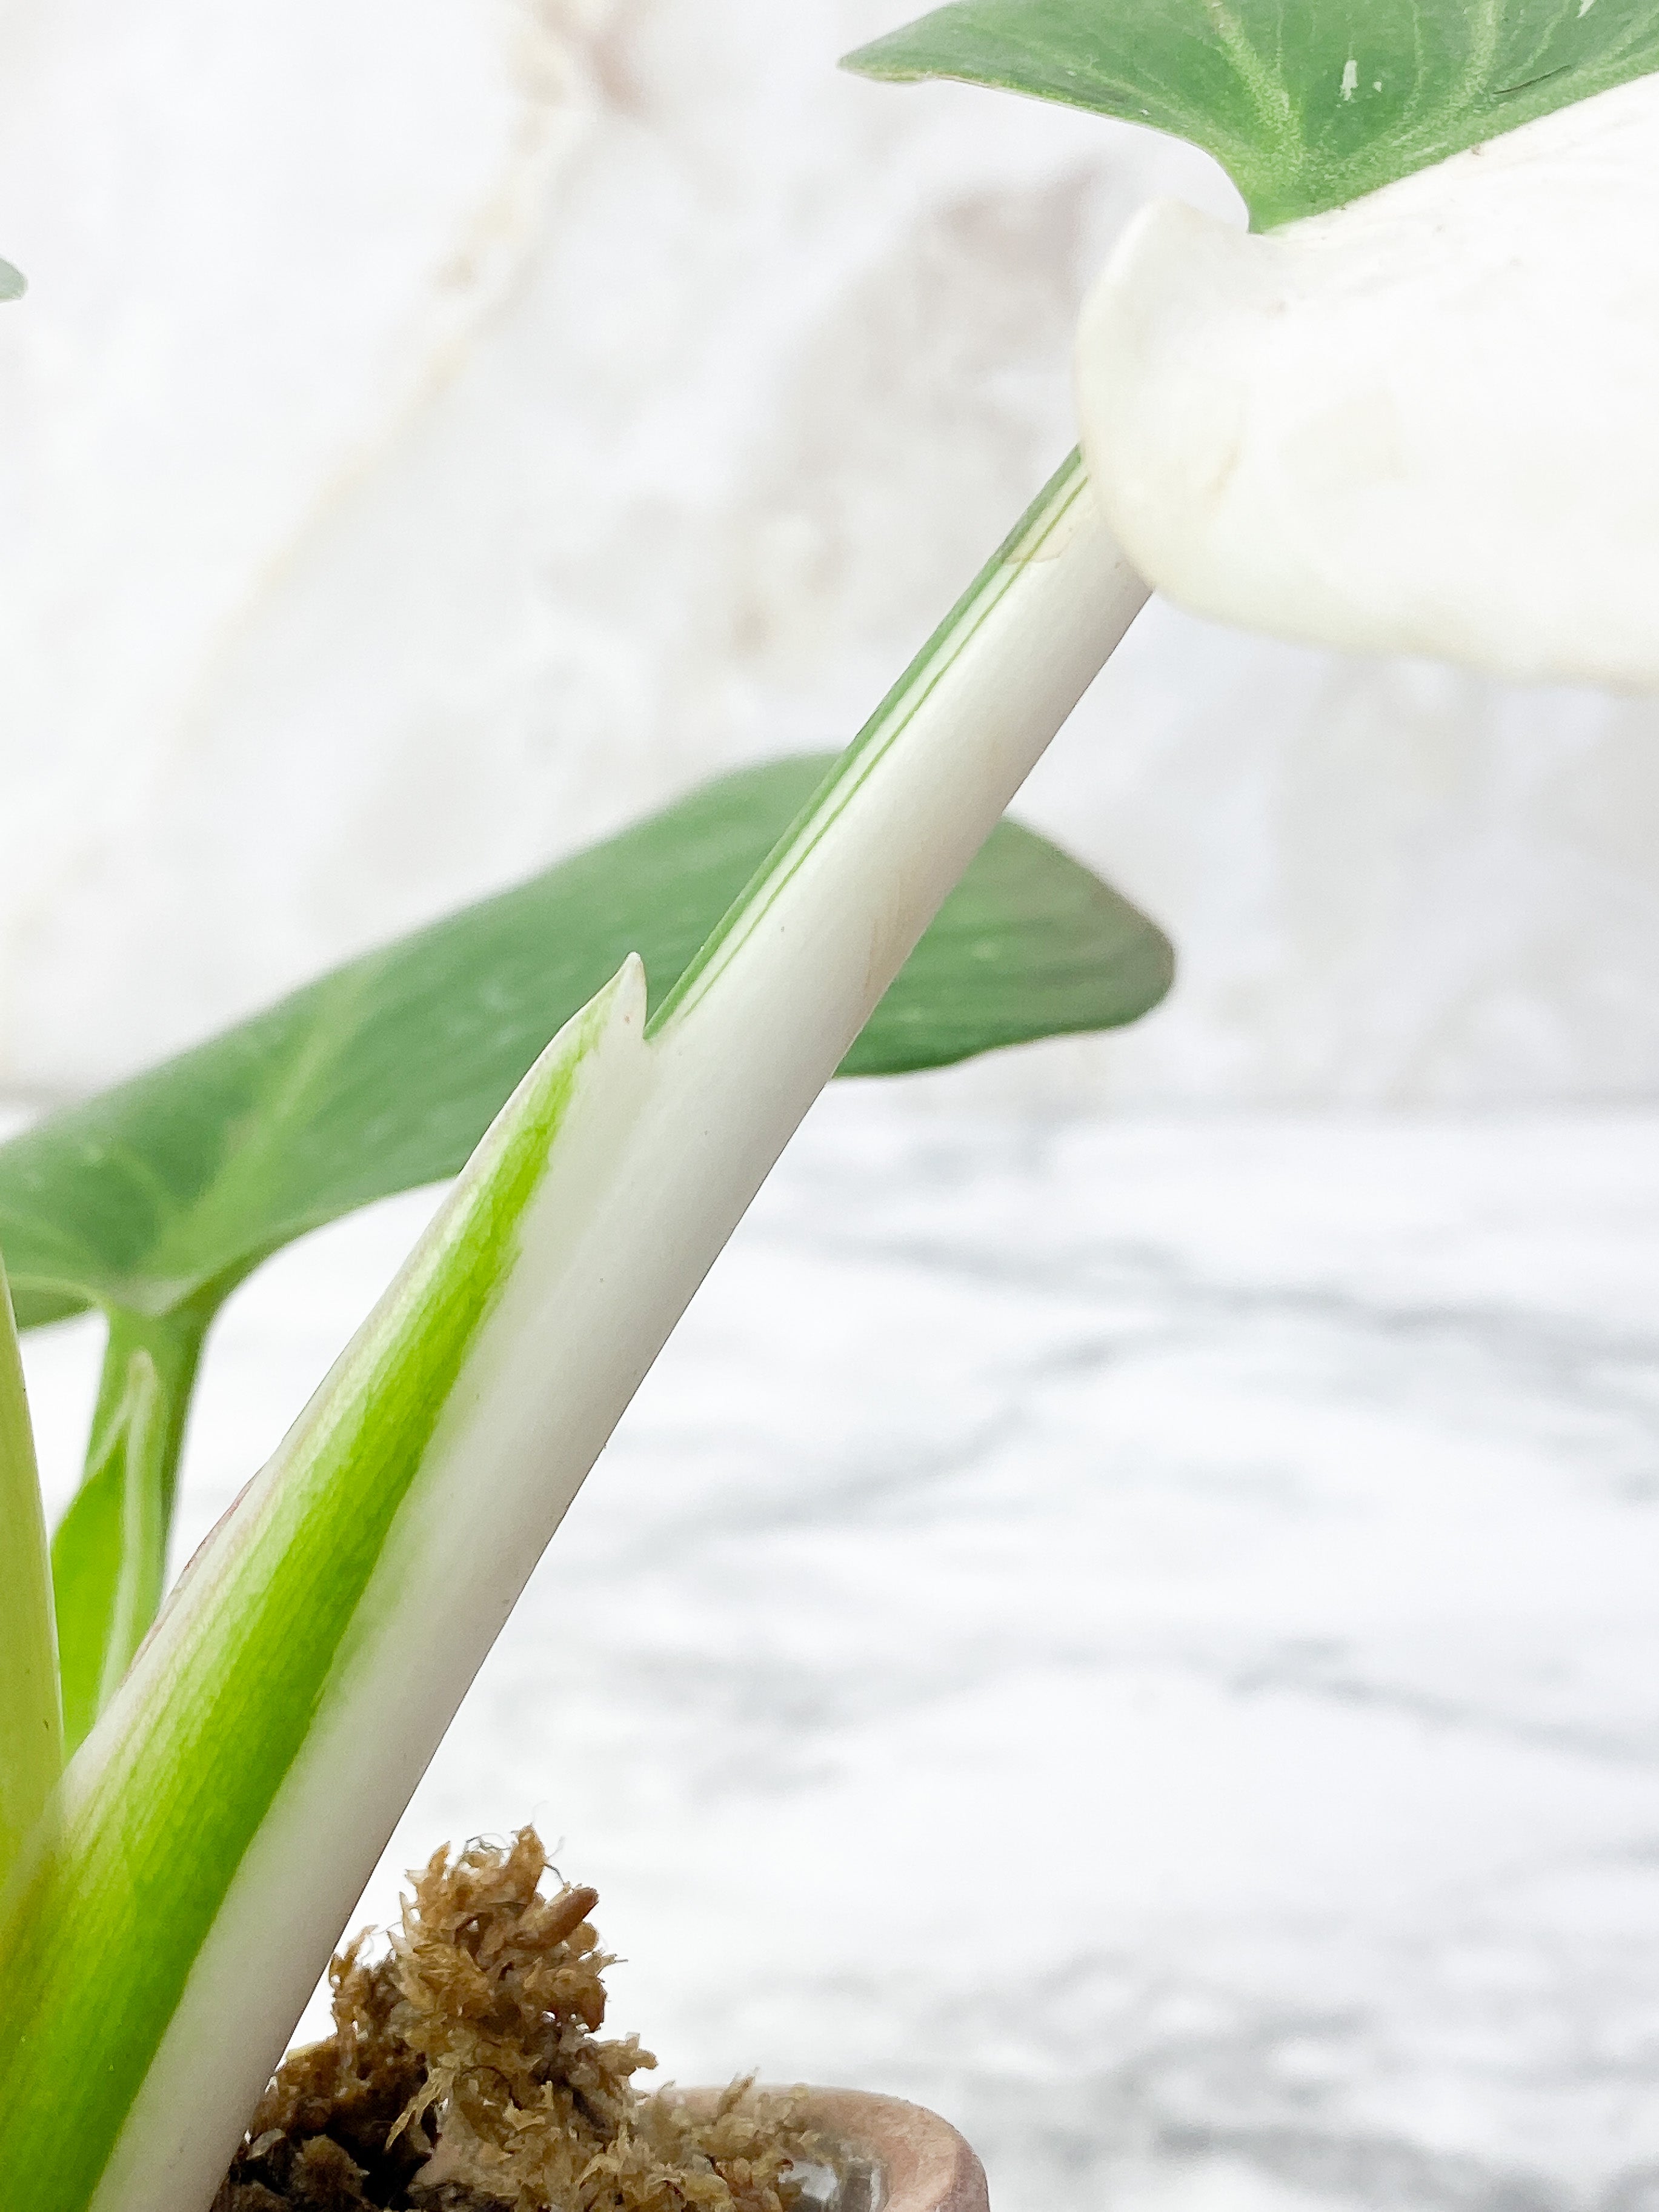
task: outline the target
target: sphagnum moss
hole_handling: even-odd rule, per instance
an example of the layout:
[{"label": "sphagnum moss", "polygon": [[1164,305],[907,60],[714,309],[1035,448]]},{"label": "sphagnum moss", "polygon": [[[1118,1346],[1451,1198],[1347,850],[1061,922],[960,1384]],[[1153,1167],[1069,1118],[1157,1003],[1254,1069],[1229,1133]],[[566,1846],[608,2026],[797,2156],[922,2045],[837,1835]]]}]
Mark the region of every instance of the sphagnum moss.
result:
[{"label": "sphagnum moss", "polygon": [[544,1896],[546,1851],[528,1827],[503,1849],[475,1843],[456,1855],[441,1849],[417,1877],[384,1954],[370,1959],[360,1937],[331,1964],[333,2035],[289,2055],[270,2083],[216,2201],[215,2212],[788,2212],[791,2160],[811,2155],[799,2094],[762,2094],[739,2081],[711,2107],[698,2109],[637,2091],[633,2077],[657,2063],[635,2036],[604,2040],[605,1954],[589,1920],[597,1893],[568,1885]]}]

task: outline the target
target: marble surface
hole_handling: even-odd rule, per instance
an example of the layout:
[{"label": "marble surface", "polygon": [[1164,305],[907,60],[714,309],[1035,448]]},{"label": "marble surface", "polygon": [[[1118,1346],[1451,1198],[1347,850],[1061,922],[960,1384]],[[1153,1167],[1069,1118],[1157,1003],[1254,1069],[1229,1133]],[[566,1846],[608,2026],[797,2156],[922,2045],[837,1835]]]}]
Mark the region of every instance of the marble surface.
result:
[{"label": "marble surface", "polygon": [[[50,1096],[106,1082],[369,943],[538,866],[726,765],[848,738],[1075,436],[1067,358],[1079,299],[1129,216],[1159,192],[1236,205],[1212,164],[1141,131],[965,88],[875,88],[836,73],[837,54],[902,17],[908,0],[9,0],[0,13],[0,248],[29,271],[28,300],[0,313],[0,1086]],[[1659,754],[1653,702],[1496,688],[1428,665],[1345,660],[1215,630],[1160,605],[1144,618],[1029,791],[1025,811],[1149,906],[1182,947],[1183,988],[1164,1019],[1126,1038],[986,1072],[985,1103],[1599,1100],[1651,1096],[1659,1084]]]},{"label": "marble surface", "polygon": [[[902,2091],[941,2108],[984,2152],[1000,2212],[1322,2212],[1409,2205],[1421,2212],[1651,2212],[1659,2182],[1659,1112],[1518,1118],[991,1118],[951,1079],[838,1091],[821,1104],[697,1302],[560,1534],[410,1810],[364,1909],[386,1912],[397,1873],[441,1839],[537,1819],[569,1873],[600,1887],[621,2027],[638,2027],[683,2081],[744,2069]],[[282,1257],[237,1297],[213,1346],[187,1471],[187,1545],[268,1448],[409,1242],[428,1200],[384,1206]],[[54,1487],[68,1479],[96,1342],[80,1325],[30,1340],[29,1363]]]}]

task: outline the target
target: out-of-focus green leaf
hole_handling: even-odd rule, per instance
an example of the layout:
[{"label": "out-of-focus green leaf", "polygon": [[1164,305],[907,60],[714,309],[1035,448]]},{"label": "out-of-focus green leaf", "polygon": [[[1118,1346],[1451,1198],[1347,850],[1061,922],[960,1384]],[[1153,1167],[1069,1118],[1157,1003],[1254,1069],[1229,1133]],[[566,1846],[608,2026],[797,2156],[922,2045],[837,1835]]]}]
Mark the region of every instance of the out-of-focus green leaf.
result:
[{"label": "out-of-focus green leaf", "polygon": [[[0,1147],[0,1242],[25,1327],[94,1305],[154,1319],[211,1298],[292,1238],[377,1198],[454,1175],[541,1048],[635,949],[644,957],[654,1003],[664,996],[824,774],[829,760],[787,759],[720,780],[659,815],[514,889],[348,964],[242,1024],[86,1103],[59,1112]],[[1169,988],[1173,957],[1156,927],[1076,863],[1026,830],[1004,824],[952,896],[854,1047],[845,1072],[869,1075],[927,1067],[1043,1036],[1127,1024],[1149,1010]]]},{"label": "out-of-focus green leaf", "polygon": [[1085,868],[1033,832],[1006,821],[994,834],[922,939],[841,1066],[841,1075],[882,1075],[950,1064],[992,1048],[1132,1024],[1161,1001],[1174,979],[1174,956],[1168,940],[1144,915]]},{"label": "out-of-focus green leaf", "polygon": [[1230,172],[1260,229],[1331,208],[1562,106],[1659,69],[1659,11],[1651,0],[957,0],[848,56],[848,67],[889,82],[942,77],[1001,87],[1152,126],[1203,146]]}]

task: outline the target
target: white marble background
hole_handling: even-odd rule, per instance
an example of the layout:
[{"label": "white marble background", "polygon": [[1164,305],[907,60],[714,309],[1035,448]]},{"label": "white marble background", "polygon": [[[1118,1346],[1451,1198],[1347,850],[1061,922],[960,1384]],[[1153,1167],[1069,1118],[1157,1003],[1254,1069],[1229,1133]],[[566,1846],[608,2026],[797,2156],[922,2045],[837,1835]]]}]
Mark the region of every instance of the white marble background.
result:
[{"label": "white marble background", "polygon": [[[836,54],[903,14],[894,0],[8,0],[0,12],[0,240],[34,286],[0,321],[0,1090],[50,1095],[108,1079],[373,939],[526,870],[726,763],[848,736],[1072,439],[1065,356],[1079,292],[1128,212],[1157,189],[1229,199],[1207,163],[1133,130],[963,88],[892,90],[836,75]],[[1080,1046],[987,1076],[997,1097],[1056,1101],[1492,1101],[1644,1096],[1659,1072],[1656,909],[1659,732],[1652,707],[1586,696],[1509,694],[1427,666],[1355,665],[1221,634],[1159,609],[1148,617],[1030,791],[1028,810],[1152,907],[1184,949],[1180,1001],[1120,1050]]]},{"label": "white marble background", "polygon": [[[614,2020],[641,2031],[682,2081],[745,2069],[906,2091],[950,2113],[983,2150],[999,2212],[1650,2211],[1659,2169],[1659,1116],[995,1120],[973,1115],[944,1078],[928,1115],[890,1087],[842,1086],[823,1103],[717,1269],[550,1551],[399,1832],[364,1911],[387,1915],[398,1873],[442,1838],[538,1820],[569,1874],[597,1883],[618,1968]],[[294,1249],[237,1295],[213,1352],[185,1477],[189,1545],[275,1440],[414,1232],[426,1201],[398,1201]],[[28,1340],[54,1488],[70,1480],[97,1334],[79,1324]]]}]

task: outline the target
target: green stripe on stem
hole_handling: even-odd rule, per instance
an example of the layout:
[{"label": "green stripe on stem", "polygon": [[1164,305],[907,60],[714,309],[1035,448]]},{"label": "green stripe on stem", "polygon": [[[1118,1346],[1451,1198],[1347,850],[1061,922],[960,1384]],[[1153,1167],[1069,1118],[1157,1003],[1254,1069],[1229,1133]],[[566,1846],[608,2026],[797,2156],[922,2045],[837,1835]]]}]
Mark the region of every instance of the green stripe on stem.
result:
[{"label": "green stripe on stem", "polygon": [[840,819],[847,805],[894,746],[902,741],[912,721],[990,623],[1031,563],[1051,558],[1079,519],[1079,510],[1091,497],[1085,465],[1080,451],[1073,449],[857,735],[655,1012],[647,1034],[653,1036],[701,999],[744,945],[764,923],[777,899]]}]

